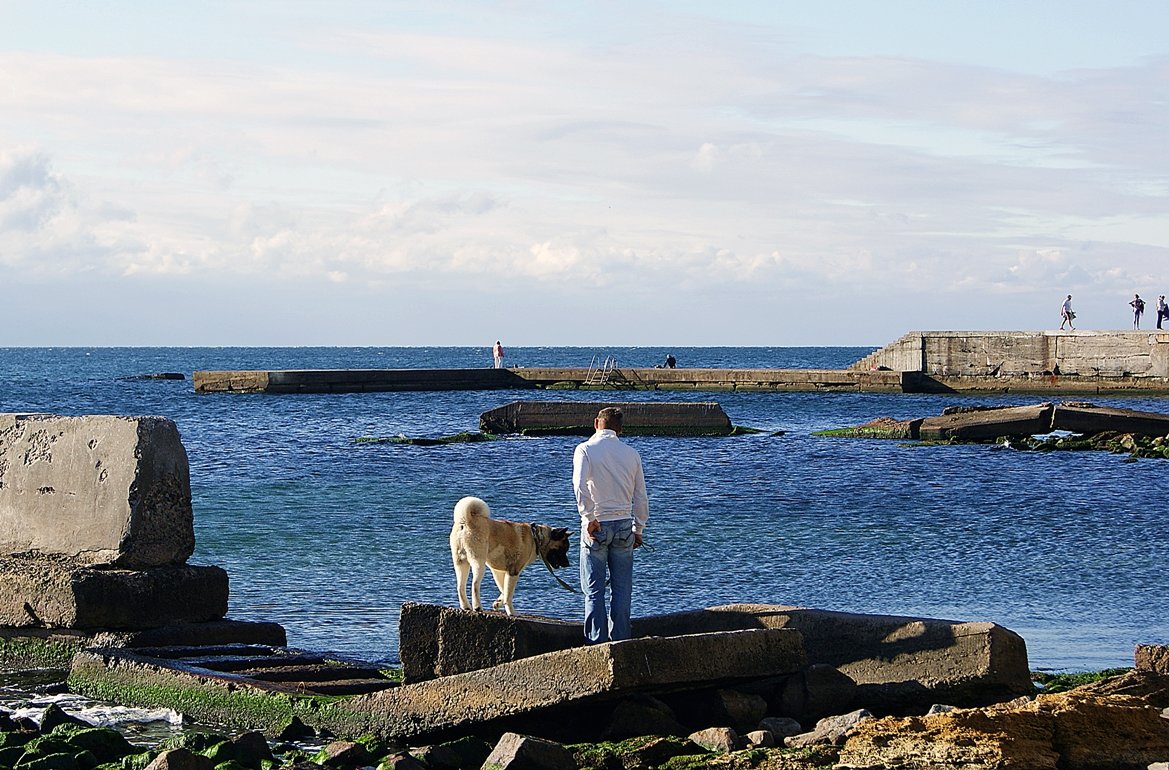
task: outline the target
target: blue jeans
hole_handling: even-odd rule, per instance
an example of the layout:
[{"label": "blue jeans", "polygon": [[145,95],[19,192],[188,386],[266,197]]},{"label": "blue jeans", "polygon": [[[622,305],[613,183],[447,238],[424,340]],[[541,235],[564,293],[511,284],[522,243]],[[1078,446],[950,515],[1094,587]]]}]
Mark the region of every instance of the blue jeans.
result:
[{"label": "blue jeans", "polygon": [[[587,643],[592,644],[628,639],[632,636],[630,622],[632,587],[634,539],[632,519],[601,522],[601,528],[593,540],[581,526],[580,566],[581,582],[584,597],[584,631]],[[611,593],[609,612],[606,611],[606,578],[607,574]]]}]

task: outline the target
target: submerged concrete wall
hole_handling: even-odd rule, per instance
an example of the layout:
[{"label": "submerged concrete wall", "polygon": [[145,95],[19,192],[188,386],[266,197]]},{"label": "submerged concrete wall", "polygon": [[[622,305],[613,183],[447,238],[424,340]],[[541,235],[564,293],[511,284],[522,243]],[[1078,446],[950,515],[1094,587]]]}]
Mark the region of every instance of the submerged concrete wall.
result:
[{"label": "submerged concrete wall", "polygon": [[1057,371],[1061,376],[1169,378],[1169,332],[1082,331],[1068,332],[1046,331],[930,331],[910,333],[850,366],[850,370],[861,371],[886,368],[902,372],[918,372],[941,377],[981,377],[1029,375]]},{"label": "submerged concrete wall", "polygon": [[174,421],[159,417],[81,416],[0,414],[0,554],[33,553],[65,556],[81,564],[135,569],[184,564],[195,548],[188,459]]}]

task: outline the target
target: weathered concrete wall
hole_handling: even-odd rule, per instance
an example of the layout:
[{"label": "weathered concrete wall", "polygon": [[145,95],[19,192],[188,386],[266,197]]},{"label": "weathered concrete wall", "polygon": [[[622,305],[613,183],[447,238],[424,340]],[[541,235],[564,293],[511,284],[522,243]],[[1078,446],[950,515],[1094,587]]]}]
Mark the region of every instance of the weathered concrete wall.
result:
[{"label": "weathered concrete wall", "polygon": [[588,402],[543,400],[545,401],[518,401],[484,412],[480,417],[480,430],[490,433],[546,432],[551,431],[592,433],[595,419],[600,409],[606,407],[620,407],[624,415],[624,433],[632,435],[660,434],[697,435],[726,435],[732,431],[731,420],[717,402]]},{"label": "weathered concrete wall", "polygon": [[1068,332],[1042,331],[996,331],[978,332],[933,331],[910,333],[849,367],[853,370],[870,370],[882,366],[898,371],[918,371],[935,376],[954,377],[1020,376],[1058,370],[1062,376],[1107,377],[1169,377],[1169,332],[1082,331]]},{"label": "weathered concrete wall", "polygon": [[[387,690],[338,702],[335,708],[338,729],[352,729],[356,725],[369,732],[393,738],[411,740],[440,734],[455,727],[465,730],[509,717],[632,693],[674,691],[698,685],[711,686],[796,673],[807,664],[799,632],[784,628],[752,631],[635,639],[556,651],[488,668]],[[333,730],[328,713],[321,713],[321,723]]]},{"label": "weathered concrete wall", "polygon": [[136,569],[183,564],[195,549],[188,460],[175,424],[169,419],[154,417],[20,415],[0,413],[0,554],[35,553],[67,556],[82,564]]},{"label": "weathered concrete wall", "polygon": [[103,630],[128,630],[158,628],[169,624],[218,620],[226,615],[228,600],[228,576],[222,568],[177,565],[140,570],[97,569],[76,565],[62,557],[0,557],[0,626],[16,628],[31,627]]},{"label": "weathered concrete wall", "polygon": [[[669,636],[767,628],[792,628],[802,632],[810,663],[832,665],[856,681],[868,705],[917,703],[952,698],[952,702],[975,704],[1032,692],[1025,642],[1016,634],[993,623],[965,623],[933,619],[845,613],[771,605],[726,605],[702,610],[633,619],[634,637]],[[494,666],[516,657],[540,653],[559,645],[561,649],[580,645],[584,635],[579,624],[531,617],[509,617],[495,613],[478,613],[434,605],[404,604],[400,626],[400,655],[406,681],[417,681]]]}]

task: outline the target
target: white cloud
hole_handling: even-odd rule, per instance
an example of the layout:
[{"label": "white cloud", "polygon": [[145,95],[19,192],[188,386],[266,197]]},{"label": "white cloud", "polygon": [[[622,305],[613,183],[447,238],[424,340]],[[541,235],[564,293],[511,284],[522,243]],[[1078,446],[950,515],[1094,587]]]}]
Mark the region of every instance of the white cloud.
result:
[{"label": "white cloud", "polygon": [[0,58],[0,263],[22,274],[145,276],[228,284],[240,276],[329,285],[349,291],[365,285],[520,287],[556,296],[597,284],[642,300],[711,286],[785,296],[862,291],[900,297],[915,293],[980,292],[989,297],[1157,280],[1169,245],[1169,162],[1162,150],[1169,107],[1148,95],[1165,90],[1169,58],[1047,76],[1014,72],[997,64],[961,65],[913,57],[801,55],[782,26],[713,25],[661,8],[661,19],[638,13],[603,42],[563,30],[554,9],[537,14],[559,32],[531,36],[508,9],[493,8],[482,32],[403,23],[392,32],[350,23],[340,11],[328,27],[280,39],[252,30],[267,47],[304,45],[263,59],[244,48],[185,58],[6,51]]}]

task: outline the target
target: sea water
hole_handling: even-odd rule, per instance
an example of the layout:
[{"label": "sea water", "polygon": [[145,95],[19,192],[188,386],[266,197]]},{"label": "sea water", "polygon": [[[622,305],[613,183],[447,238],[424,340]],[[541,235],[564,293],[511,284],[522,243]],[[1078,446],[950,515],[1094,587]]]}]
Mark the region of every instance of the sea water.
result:
[{"label": "sea water", "polygon": [[[444,368],[490,366],[489,347],[474,348],[0,348],[0,411],[167,416],[176,422],[189,455],[197,545],[191,563],[223,566],[230,574],[230,618],[280,622],[291,646],[386,663],[397,662],[399,606],[407,600],[457,605],[448,541],[453,503],[466,494],[484,498],[496,517],[568,527],[573,531],[572,567],[561,575],[576,584],[578,522],[570,482],[574,437],[511,437],[492,442],[429,446],[361,441],[394,436],[439,437],[477,428],[480,413],[516,399],[719,401],[735,425],[761,429],[759,434],[722,438],[629,437],[645,464],[651,514],[644,548],[635,559],[634,615],[650,615],[738,602],[774,603],[842,611],[996,622],[1024,636],[1032,668],[1082,670],[1131,665],[1134,644],[1169,642],[1169,546],[1164,535],[1169,496],[1169,463],[1098,452],[1027,453],[993,446],[912,446],[899,441],[825,438],[812,433],[885,416],[902,419],[938,414],[947,405],[1034,403],[1036,397],[823,393],[731,393],[512,391],[272,395],[194,393],[190,373],[203,369]],[[682,367],[843,368],[872,348],[609,348],[508,348],[508,366],[589,366],[612,356],[621,366],[654,366],[672,352]],[[536,563],[522,575],[514,600],[518,612],[563,619],[579,618],[582,604]],[[1097,404],[1167,412],[1169,399],[1095,398]],[[135,379],[159,371],[184,373],[185,380]],[[497,596],[489,577],[482,588],[485,602]]]}]

